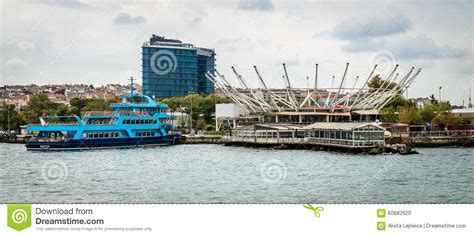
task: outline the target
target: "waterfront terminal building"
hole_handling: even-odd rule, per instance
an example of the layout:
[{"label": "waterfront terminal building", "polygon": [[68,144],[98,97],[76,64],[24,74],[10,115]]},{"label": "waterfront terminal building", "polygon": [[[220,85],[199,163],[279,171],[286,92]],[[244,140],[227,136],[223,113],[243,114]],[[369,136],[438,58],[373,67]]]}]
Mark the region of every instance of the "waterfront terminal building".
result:
[{"label": "waterfront terminal building", "polygon": [[153,34],[149,41],[144,43],[142,47],[142,71],[143,85],[142,89],[144,95],[157,98],[164,98],[184,96],[190,93],[209,94],[214,93],[214,84],[205,77],[206,73],[214,74],[215,62],[215,51],[211,49],[195,47],[194,45],[174,39],[167,39]]}]

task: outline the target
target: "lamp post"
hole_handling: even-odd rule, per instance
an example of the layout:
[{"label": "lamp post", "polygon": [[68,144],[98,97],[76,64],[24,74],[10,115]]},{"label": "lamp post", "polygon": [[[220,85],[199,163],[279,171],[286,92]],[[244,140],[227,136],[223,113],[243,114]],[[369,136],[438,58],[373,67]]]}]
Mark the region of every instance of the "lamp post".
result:
[{"label": "lamp post", "polygon": [[193,92],[189,92],[188,95],[191,95],[190,100],[190,135],[193,136],[193,131],[192,133],[193,129],[192,127],[193,119],[193,99],[192,95],[196,93]]},{"label": "lamp post", "polygon": [[439,86],[439,103],[441,103],[441,92],[442,86]]},{"label": "lamp post", "polygon": [[192,117],[193,113],[193,100],[191,96],[190,107],[190,133],[191,137],[193,135],[192,130],[193,116]]}]

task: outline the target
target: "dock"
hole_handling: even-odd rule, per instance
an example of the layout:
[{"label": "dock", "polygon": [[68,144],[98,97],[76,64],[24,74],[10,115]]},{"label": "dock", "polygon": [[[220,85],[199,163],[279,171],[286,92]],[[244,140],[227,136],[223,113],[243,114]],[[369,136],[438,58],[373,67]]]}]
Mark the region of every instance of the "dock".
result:
[{"label": "dock", "polygon": [[217,135],[183,135],[183,138],[175,143],[178,144],[222,144],[224,143],[223,138],[225,136]]}]

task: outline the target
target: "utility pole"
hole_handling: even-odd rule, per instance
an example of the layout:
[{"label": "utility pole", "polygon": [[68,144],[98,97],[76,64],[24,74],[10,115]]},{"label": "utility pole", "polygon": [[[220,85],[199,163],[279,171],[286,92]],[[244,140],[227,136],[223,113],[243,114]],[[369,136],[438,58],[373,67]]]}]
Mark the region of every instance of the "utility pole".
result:
[{"label": "utility pole", "polygon": [[441,103],[441,92],[442,86],[439,86],[439,103]]},{"label": "utility pole", "polygon": [[309,77],[308,76],[306,77],[307,83],[307,92],[309,95],[310,91],[309,82]]},{"label": "utility pole", "polygon": [[193,114],[193,100],[191,96],[191,101],[190,106],[191,104],[190,111],[190,135],[193,135],[192,132]]},{"label": "utility pole", "polygon": [[471,86],[469,90],[469,99],[468,108],[472,108],[471,94],[472,90],[471,92],[472,83]]},{"label": "utility pole", "polygon": [[7,111],[7,125],[8,135],[10,135],[10,111],[9,107],[11,107],[7,104],[6,103]]}]

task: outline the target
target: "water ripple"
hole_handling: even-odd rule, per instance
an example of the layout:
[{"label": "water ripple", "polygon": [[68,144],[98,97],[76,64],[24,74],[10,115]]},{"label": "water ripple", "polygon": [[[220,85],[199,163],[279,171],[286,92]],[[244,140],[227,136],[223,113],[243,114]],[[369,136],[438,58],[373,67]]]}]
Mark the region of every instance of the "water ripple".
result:
[{"label": "water ripple", "polygon": [[[323,203],[474,203],[473,171],[474,148],[434,148],[417,150],[422,154],[409,156],[389,155],[370,156],[302,150],[283,150],[257,149],[216,145],[181,145],[166,147],[117,150],[105,150],[74,152],[27,152],[23,145],[7,144],[0,144],[0,202],[69,203],[303,203],[316,201]],[[43,171],[54,173],[53,170],[43,170],[45,163],[52,163],[64,168],[63,176],[59,176],[58,181],[45,181]],[[267,172],[271,176],[262,176],[261,168],[265,163],[279,163]],[[265,181],[269,177],[280,177],[270,181]]]}]

